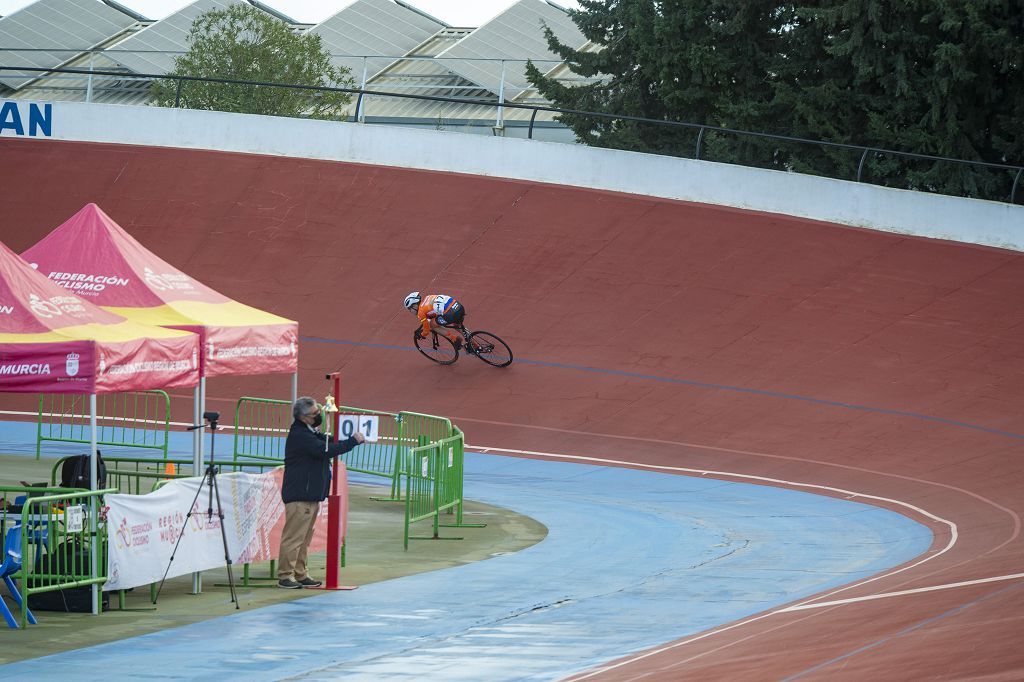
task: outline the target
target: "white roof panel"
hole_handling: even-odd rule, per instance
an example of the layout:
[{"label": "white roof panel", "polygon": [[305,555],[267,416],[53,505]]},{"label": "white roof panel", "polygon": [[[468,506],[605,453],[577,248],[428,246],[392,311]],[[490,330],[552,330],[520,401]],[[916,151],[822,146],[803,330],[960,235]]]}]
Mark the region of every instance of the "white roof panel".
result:
[{"label": "white roof panel", "polygon": [[460,59],[444,62],[451,70],[498,95],[502,80],[502,59],[506,60],[504,78],[504,95],[506,99],[515,99],[524,91],[532,88],[525,74],[525,61],[532,58],[542,72],[549,71],[561,61],[557,55],[549,51],[542,28],[546,24],[561,41],[578,50],[588,42],[566,12],[542,0],[520,0],[439,56],[443,58],[456,57]]},{"label": "white roof panel", "polygon": [[[20,10],[0,19],[0,46],[7,49],[0,50],[0,64],[46,68],[56,67],[116,35],[135,23],[134,18],[96,0],[40,0]],[[0,76],[0,82],[15,90],[42,76],[40,72],[4,72]],[[45,51],[18,50],[19,47],[38,50],[45,47]]]},{"label": "white roof panel", "polygon": [[379,73],[398,58],[405,55],[445,27],[442,23],[391,0],[358,0],[309,30],[321,36],[325,49],[332,54],[332,64],[347,67],[358,86],[362,78],[365,58],[366,74],[368,79]]},{"label": "white roof panel", "polygon": [[188,50],[187,37],[194,21],[198,16],[213,9],[225,9],[234,4],[236,0],[198,0],[193,3],[140,31],[115,47],[106,51],[107,55],[123,66],[136,73],[159,74],[166,74],[174,69],[175,58]]}]

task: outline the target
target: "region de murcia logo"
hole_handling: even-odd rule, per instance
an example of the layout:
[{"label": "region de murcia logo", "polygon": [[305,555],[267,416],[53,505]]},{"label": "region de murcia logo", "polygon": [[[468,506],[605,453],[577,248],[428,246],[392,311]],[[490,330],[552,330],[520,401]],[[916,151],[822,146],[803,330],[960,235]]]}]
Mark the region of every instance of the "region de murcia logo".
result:
[{"label": "region de murcia logo", "polygon": [[79,371],[79,366],[80,354],[78,354],[73,352],[66,355],[66,372],[69,377],[72,377],[77,375]]}]

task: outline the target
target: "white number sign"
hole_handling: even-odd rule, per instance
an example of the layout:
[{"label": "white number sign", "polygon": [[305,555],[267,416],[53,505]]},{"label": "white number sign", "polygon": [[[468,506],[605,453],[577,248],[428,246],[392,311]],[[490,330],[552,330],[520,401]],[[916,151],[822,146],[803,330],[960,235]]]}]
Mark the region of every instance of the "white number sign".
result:
[{"label": "white number sign", "polygon": [[339,438],[343,440],[353,436],[358,429],[365,437],[367,442],[376,442],[378,438],[379,417],[375,415],[345,414],[339,415]]}]

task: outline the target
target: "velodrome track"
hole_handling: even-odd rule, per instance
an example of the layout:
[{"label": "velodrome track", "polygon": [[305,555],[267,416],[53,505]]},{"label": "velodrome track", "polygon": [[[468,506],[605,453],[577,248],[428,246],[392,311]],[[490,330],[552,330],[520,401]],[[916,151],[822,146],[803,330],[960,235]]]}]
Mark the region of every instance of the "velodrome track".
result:
[{"label": "velodrome track", "polygon": [[[866,231],[765,214],[498,179],[272,157],[62,142],[1,139],[4,241],[20,253],[91,200],[160,256],[230,296],[301,321],[301,390],[326,392],[325,371],[343,371],[345,402],[384,409],[410,409],[452,416],[474,445],[529,457],[591,457],[627,466],[784,486],[872,503],[898,511],[931,528],[935,539],[930,551],[896,570],[787,609],[778,609],[654,649],[580,676],[589,679],[1017,679],[1024,677],[1021,509],[1024,504],[1024,343],[1024,259],[1014,252]],[[467,304],[469,326],[496,331],[511,343],[518,360],[509,370],[493,370],[467,357],[448,368],[431,366],[408,347],[412,321],[399,302],[411,289],[454,292]],[[226,401],[242,393],[284,394],[286,379],[211,380],[210,396]]]}]

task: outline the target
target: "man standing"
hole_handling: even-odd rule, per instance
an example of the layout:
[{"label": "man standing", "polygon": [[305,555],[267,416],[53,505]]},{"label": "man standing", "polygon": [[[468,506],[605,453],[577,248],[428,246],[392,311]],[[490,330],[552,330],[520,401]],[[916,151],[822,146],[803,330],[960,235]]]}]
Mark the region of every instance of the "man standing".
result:
[{"label": "man standing", "polygon": [[285,466],[282,490],[282,499],[285,505],[285,523],[281,538],[278,571],[278,587],[296,590],[303,587],[319,587],[322,583],[310,577],[307,572],[307,552],[314,533],[314,524],[322,501],[328,496],[330,484],[330,465],[333,457],[348,452],[366,439],[358,430],[351,438],[335,443],[327,443],[327,435],[317,430],[324,420],[320,406],[311,397],[300,397],[293,405],[293,421],[285,445]]}]

